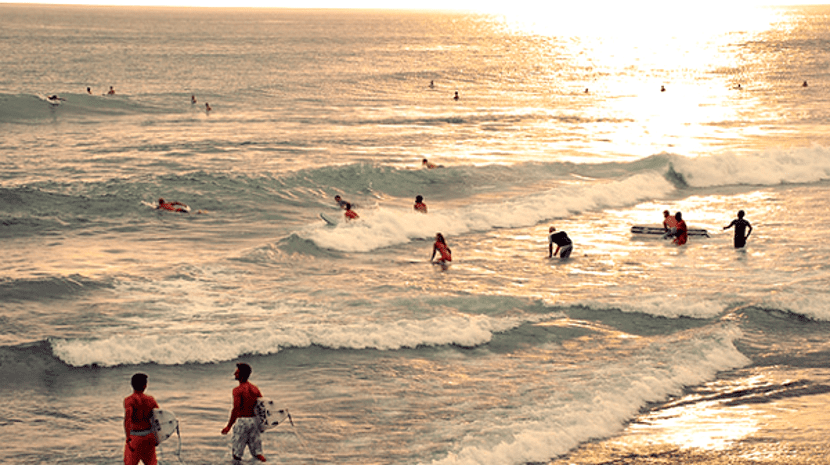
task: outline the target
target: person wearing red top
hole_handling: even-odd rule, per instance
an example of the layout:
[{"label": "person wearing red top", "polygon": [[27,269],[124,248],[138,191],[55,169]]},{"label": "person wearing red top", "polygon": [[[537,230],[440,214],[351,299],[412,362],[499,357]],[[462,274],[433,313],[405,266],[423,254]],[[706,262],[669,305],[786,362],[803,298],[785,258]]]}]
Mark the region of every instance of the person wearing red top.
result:
[{"label": "person wearing red top", "polygon": [[237,464],[241,461],[246,446],[248,447],[252,455],[262,462],[266,462],[266,458],[263,454],[259,426],[254,410],[258,398],[262,397],[260,390],[247,380],[253,370],[247,363],[238,363],[234,376],[240,384],[232,390],[233,398],[233,408],[227,426],[220,432],[225,436],[233,426],[232,457]]},{"label": "person wearing red top", "polygon": [[436,236],[436,240],[434,244],[432,255],[430,260],[432,261],[435,258],[436,252],[440,253],[440,259],[434,263],[444,265],[452,261],[451,252],[450,248],[448,247],[442,234],[437,232]]},{"label": "person wearing red top", "polygon": [[[164,198],[158,198],[158,204],[156,209],[161,209],[170,211],[187,213],[189,211],[186,209],[187,205],[177,201],[169,202],[165,202]],[[184,208],[178,208],[180,207],[186,207]]]},{"label": "person wearing red top", "polygon": [[687,230],[687,226],[685,222],[682,218],[681,212],[678,212],[674,215],[677,222],[675,227],[676,229],[674,243],[679,246],[686,244],[688,237]]},{"label": "person wearing red top", "polygon": [[146,465],[157,465],[157,461],[155,448],[157,443],[156,438],[151,429],[152,410],[159,407],[154,398],[145,394],[148,376],[142,373],[136,373],[131,380],[131,384],[134,390],[133,394],[124,399],[125,416],[124,421],[124,428],[126,436],[126,442],[124,454],[124,465],[137,465],[140,460]]},{"label": "person wearing red top", "polygon": [[347,202],[345,207],[345,211],[344,215],[348,221],[349,220],[358,219],[359,217],[357,213],[352,210],[351,209],[351,204]]},{"label": "person wearing red top", "polygon": [[427,213],[427,207],[423,202],[423,198],[421,195],[417,195],[415,200],[414,209],[419,212],[423,213]]}]

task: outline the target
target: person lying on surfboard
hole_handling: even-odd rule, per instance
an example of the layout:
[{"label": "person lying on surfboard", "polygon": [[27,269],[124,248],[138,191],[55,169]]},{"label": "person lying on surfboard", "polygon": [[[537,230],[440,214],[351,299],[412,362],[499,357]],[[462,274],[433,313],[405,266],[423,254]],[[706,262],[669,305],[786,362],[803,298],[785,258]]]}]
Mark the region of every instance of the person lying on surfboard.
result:
[{"label": "person lying on surfboard", "polygon": [[[170,211],[188,213],[190,208],[185,204],[181,203],[177,201],[169,202],[165,202],[164,198],[158,198],[158,204],[155,208]],[[179,208],[183,206],[185,208]]]}]

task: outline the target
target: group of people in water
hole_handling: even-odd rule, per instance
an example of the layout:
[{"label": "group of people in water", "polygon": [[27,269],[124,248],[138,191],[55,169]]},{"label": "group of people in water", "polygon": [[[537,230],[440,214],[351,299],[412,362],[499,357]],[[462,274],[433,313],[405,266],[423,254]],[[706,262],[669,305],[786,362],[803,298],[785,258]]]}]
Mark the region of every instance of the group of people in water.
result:
[{"label": "group of people in water", "polygon": [[[159,442],[153,429],[153,409],[160,408],[155,399],[145,393],[148,383],[148,374],[136,373],[131,377],[132,394],[124,399],[124,430],[126,437],[124,465],[137,465],[140,461],[147,465],[157,465],[156,447]],[[234,375],[239,384],[232,390],[233,404],[227,425],[221,431],[221,435],[226,435],[233,429],[231,447],[234,463],[239,464],[246,448],[250,450],[251,455],[262,462],[266,462],[266,458],[263,454],[260,425],[255,410],[257,400],[263,396],[258,388],[248,380],[253,370],[247,363],[237,363]]]}]

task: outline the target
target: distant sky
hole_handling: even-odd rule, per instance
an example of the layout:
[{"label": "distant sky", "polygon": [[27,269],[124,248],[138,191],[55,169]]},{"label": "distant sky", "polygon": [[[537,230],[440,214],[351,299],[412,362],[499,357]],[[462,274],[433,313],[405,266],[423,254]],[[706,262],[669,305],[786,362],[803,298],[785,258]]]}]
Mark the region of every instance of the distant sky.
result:
[{"label": "distant sky", "polygon": [[542,6],[544,13],[549,14],[557,10],[557,4],[571,12],[576,7],[587,15],[597,11],[607,5],[615,10],[624,5],[638,11],[647,11],[655,14],[681,11],[688,8],[696,9],[705,8],[717,11],[718,6],[729,5],[729,9],[761,5],[782,5],[827,4],[830,0],[703,0],[682,3],[650,0],[572,0],[568,1],[554,0],[416,0],[44,0],[39,1],[21,0],[0,0],[0,3],[39,3],[62,4],[113,5],[162,5],[166,6],[241,7],[329,8],[371,8],[394,9],[440,9],[467,10],[498,13],[509,13],[514,10],[519,9],[526,13]]}]

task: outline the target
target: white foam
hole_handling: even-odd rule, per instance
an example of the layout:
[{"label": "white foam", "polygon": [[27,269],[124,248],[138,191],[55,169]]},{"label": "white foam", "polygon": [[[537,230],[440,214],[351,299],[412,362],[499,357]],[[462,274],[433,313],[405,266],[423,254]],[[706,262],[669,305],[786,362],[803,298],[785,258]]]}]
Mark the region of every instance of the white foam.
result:
[{"label": "white foam", "polygon": [[109,366],[149,363],[172,365],[190,363],[210,363],[231,360],[243,354],[274,354],[287,347],[305,347],[316,345],[336,349],[371,349],[386,350],[452,344],[470,347],[487,343],[495,333],[507,331],[528,322],[535,322],[551,316],[542,315],[496,318],[488,316],[460,314],[419,320],[400,320],[384,323],[341,324],[337,323],[309,324],[285,327],[275,323],[267,323],[260,329],[253,328],[216,330],[202,332],[168,331],[148,335],[145,331],[87,340],[75,339],[50,339],[54,355],[73,367],[90,365]]},{"label": "white foam", "polygon": [[446,458],[432,461],[432,465],[508,465],[532,462],[546,462],[585,441],[611,435],[620,430],[624,422],[632,418],[649,402],[661,401],[671,394],[678,394],[683,386],[695,385],[714,377],[717,372],[746,365],[750,362],[732,344],[741,334],[733,325],[711,329],[690,331],[653,344],[621,363],[619,359],[597,368],[589,379],[561,390],[549,398],[504,415],[490,414],[467,428],[474,433],[468,434]]},{"label": "white foam", "polygon": [[776,185],[784,183],[812,183],[830,179],[830,149],[816,146],[807,148],[773,149],[749,155],[723,154],[693,158],[679,157],[672,157],[672,165],[674,170],[681,175],[687,184],[692,187],[707,187],[737,185]]},{"label": "white foam", "polygon": [[446,236],[499,228],[531,226],[545,220],[567,217],[577,212],[632,205],[642,200],[663,196],[672,191],[673,187],[661,174],[651,172],[638,174],[621,180],[570,184],[564,184],[538,194],[520,197],[497,203],[477,204],[460,208],[444,210],[433,204],[429,214],[425,215],[410,211],[382,207],[360,211],[361,218],[334,228],[319,226],[300,232],[301,236],[312,241],[320,247],[347,252],[364,252],[405,243],[416,238],[430,238],[440,231]]},{"label": "white foam", "polygon": [[[683,317],[701,319],[707,319],[716,317],[725,311],[727,307],[727,302],[714,301],[706,299],[702,299],[692,295],[685,295],[681,297],[655,294],[647,296],[642,296],[635,299],[625,299],[615,302],[611,300],[595,301],[587,301],[583,304],[595,309],[617,309],[626,313],[638,313],[667,318],[679,318]],[[678,305],[679,300],[683,305]]]},{"label": "white foam", "polygon": [[797,293],[787,292],[782,292],[769,295],[756,304],[762,307],[780,310],[822,321],[830,321],[830,300],[827,299],[828,292],[802,290]]}]

